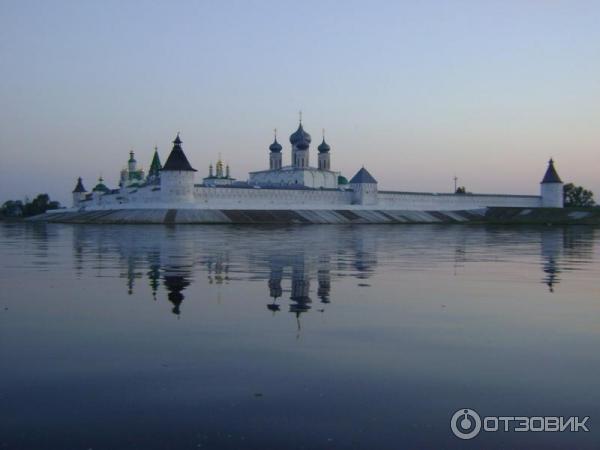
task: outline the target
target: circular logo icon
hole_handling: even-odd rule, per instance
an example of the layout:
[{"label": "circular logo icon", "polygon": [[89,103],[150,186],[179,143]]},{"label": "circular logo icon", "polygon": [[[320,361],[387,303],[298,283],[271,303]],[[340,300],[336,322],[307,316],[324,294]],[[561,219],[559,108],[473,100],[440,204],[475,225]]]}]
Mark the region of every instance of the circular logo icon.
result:
[{"label": "circular logo icon", "polygon": [[481,429],[481,419],[477,412],[471,409],[460,409],[454,413],[451,419],[451,428],[454,435],[461,439],[468,440],[477,436]]}]

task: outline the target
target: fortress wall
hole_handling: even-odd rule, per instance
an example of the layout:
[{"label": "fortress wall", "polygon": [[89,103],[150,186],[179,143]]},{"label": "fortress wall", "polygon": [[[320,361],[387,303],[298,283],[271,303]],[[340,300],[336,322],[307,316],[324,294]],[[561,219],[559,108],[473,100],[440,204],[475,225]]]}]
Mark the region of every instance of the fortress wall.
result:
[{"label": "fortress wall", "polygon": [[103,195],[83,204],[87,209],[150,208],[163,208],[230,209],[277,209],[282,210],[317,209],[342,209],[363,210],[370,209],[393,210],[438,211],[472,210],[490,207],[520,207],[533,208],[542,206],[541,196],[467,194],[463,195],[379,191],[377,204],[370,205],[352,204],[354,192],[350,191],[330,190],[287,189],[215,187],[194,186],[194,203],[165,202],[160,190],[156,190],[155,185],[136,189],[128,189],[122,194]]},{"label": "fortress wall", "polygon": [[352,205],[353,191],[325,190],[257,189],[222,188],[212,188],[196,186],[195,199],[196,206],[206,208],[286,209],[323,209],[339,207],[354,209],[377,209],[437,211],[468,210],[489,207],[541,207],[541,196],[502,195],[471,194],[461,195],[379,191],[378,196],[378,201],[376,205]]},{"label": "fortress wall", "polygon": [[457,210],[468,210],[489,207],[541,207],[541,197],[537,196],[505,195],[467,194],[463,195],[451,194],[441,194],[413,193],[381,191],[378,194],[378,201],[377,208],[384,209],[421,210],[437,211],[444,210],[448,211]]},{"label": "fortress wall", "polygon": [[119,206],[125,207],[128,205],[134,206],[135,205],[153,205],[159,203],[161,199],[161,190],[155,190],[156,186],[145,186],[147,187],[135,188],[126,188],[123,193],[103,195],[90,201],[83,203],[83,206],[90,207],[103,207],[101,208]]},{"label": "fortress wall", "polygon": [[218,209],[231,208],[260,209],[284,209],[309,208],[316,209],[350,205],[352,197],[352,192],[335,190],[269,189],[265,188],[259,189],[245,189],[220,187],[216,188],[196,186],[195,193],[195,203],[197,207]]}]

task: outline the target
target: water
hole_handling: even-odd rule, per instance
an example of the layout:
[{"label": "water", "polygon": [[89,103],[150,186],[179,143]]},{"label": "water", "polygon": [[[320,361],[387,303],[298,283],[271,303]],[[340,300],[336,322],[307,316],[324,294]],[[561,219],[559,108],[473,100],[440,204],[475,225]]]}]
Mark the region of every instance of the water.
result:
[{"label": "water", "polygon": [[[600,355],[600,230],[591,228],[510,228],[470,226],[308,226],[282,227],[188,226],[89,226],[4,224],[0,226],[0,449],[251,449],[546,448],[600,448]],[[472,441],[461,441],[450,432],[450,417],[459,408],[472,408],[482,416],[590,416],[587,433],[482,433]]]}]

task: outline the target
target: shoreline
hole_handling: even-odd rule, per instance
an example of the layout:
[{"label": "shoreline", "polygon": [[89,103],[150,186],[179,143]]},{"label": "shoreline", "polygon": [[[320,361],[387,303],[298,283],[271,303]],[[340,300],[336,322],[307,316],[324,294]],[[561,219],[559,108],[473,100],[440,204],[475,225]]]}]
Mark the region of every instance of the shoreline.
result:
[{"label": "shoreline", "polygon": [[398,210],[315,209],[263,210],[239,209],[231,210],[209,209],[126,209],[83,211],[52,211],[41,215],[25,218],[1,218],[7,222],[36,222],[90,224],[281,224],[396,224],[491,224],[514,225],[600,225],[600,208],[537,208],[492,207],[474,210],[438,211]]}]

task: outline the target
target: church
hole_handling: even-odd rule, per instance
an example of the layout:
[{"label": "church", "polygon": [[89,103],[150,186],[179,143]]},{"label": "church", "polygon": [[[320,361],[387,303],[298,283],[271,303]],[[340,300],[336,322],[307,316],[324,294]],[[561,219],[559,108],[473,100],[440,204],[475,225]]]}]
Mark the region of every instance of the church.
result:
[{"label": "church", "polygon": [[249,183],[253,185],[266,186],[301,186],[311,188],[337,188],[340,173],[331,170],[330,152],[331,148],[325,141],[324,130],[322,143],[318,146],[318,167],[310,167],[310,153],[311,135],[304,130],[301,120],[298,129],[290,136],[291,152],[291,166],[282,166],[282,146],[277,140],[276,130],[274,141],[269,147],[269,169],[249,173]]}]

